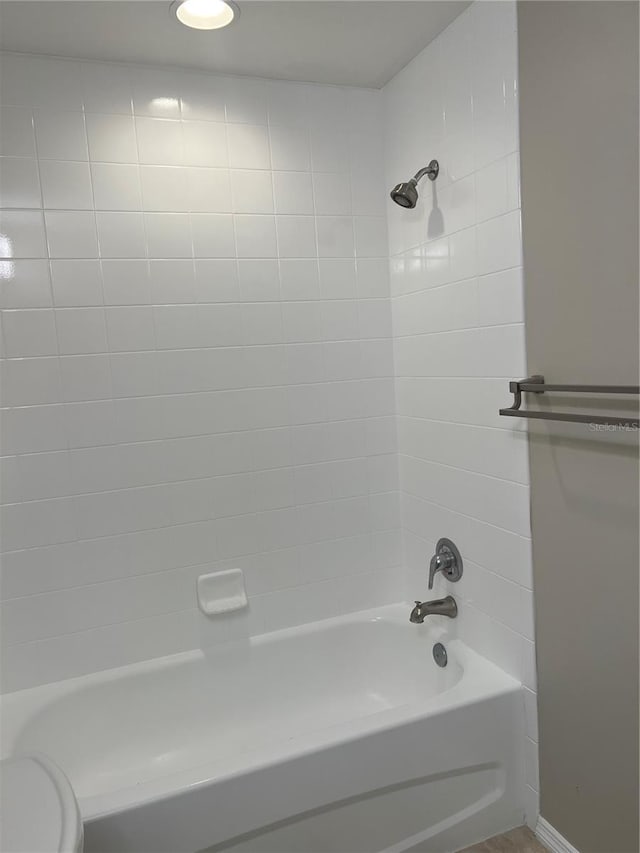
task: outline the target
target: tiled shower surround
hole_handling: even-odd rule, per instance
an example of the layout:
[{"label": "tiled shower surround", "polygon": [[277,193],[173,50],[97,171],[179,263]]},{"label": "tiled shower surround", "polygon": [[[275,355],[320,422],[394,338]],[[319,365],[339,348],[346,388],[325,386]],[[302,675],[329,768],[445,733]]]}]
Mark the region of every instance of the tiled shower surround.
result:
[{"label": "tiled shower surround", "polygon": [[[529,819],[537,812],[535,689],[526,441],[522,426],[498,417],[510,378],[525,375],[519,201],[515,4],[476,2],[380,92],[11,55],[2,59],[0,264],[2,317],[3,690],[9,690],[394,601],[428,597],[425,568],[440,535],[454,539],[465,559],[465,575],[452,591],[464,605],[449,631],[526,683]],[[204,571],[237,566],[245,572],[251,607],[245,614],[209,621],[196,609],[195,578]],[[413,212],[392,205],[387,191],[435,157],[442,168],[436,183],[420,182],[420,204]],[[446,592],[440,578],[433,594]]]},{"label": "tiled shower surround", "polygon": [[[380,92],[223,77],[186,72],[5,55],[2,64],[2,211],[3,437],[2,676],[8,690],[367,607],[398,598],[402,586]],[[243,568],[251,601],[249,613],[210,622],[196,610],[195,579],[200,573],[231,566]]]}]

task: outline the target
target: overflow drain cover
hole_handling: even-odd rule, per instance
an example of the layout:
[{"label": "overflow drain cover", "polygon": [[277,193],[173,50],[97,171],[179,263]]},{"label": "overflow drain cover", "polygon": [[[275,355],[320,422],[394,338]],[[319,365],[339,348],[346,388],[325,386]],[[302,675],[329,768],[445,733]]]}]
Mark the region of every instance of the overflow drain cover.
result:
[{"label": "overflow drain cover", "polygon": [[440,667],[446,667],[448,660],[447,652],[443,644],[439,643],[436,643],[433,648],[433,657],[436,663]]}]

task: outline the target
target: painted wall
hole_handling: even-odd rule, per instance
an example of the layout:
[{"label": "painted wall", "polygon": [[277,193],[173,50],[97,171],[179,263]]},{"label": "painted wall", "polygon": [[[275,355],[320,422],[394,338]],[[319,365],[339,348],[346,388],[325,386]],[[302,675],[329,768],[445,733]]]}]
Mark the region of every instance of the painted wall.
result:
[{"label": "painted wall", "polygon": [[[521,100],[522,184],[528,361],[531,373],[543,373],[549,382],[587,384],[639,384],[638,283],[638,3],[610,2],[526,2],[518,4]],[[531,486],[540,719],[541,815],[582,853],[630,853],[638,850],[638,517],[638,433],[595,432],[590,426],[547,422],[531,426]],[[617,400],[584,398],[571,402],[554,395],[544,406],[629,416],[638,403],[623,408]],[[601,162],[602,174],[593,170]]]},{"label": "painted wall", "polygon": [[[396,600],[401,583],[392,351],[379,92],[209,76],[164,70],[7,55],[2,59],[1,168],[2,430],[2,689],[10,690]],[[251,600],[250,613],[209,623],[196,609],[195,576],[227,565],[243,567]]]},{"label": "painted wall", "polygon": [[427,567],[439,537],[446,536],[457,544],[464,558],[465,574],[456,585],[437,580],[434,595],[451,593],[464,602],[459,619],[445,628],[449,636],[461,635],[474,648],[523,681],[527,719],[526,754],[527,816],[532,824],[537,816],[537,735],[527,447],[525,427],[498,416],[498,409],[509,403],[508,380],[526,375],[521,257],[517,105],[516,16],[513,2],[475,3],[385,87],[386,187],[408,178],[435,156],[442,168],[436,183],[421,182],[419,205],[410,212],[387,201],[391,263],[391,284],[396,381],[400,483],[408,599],[427,598]]}]

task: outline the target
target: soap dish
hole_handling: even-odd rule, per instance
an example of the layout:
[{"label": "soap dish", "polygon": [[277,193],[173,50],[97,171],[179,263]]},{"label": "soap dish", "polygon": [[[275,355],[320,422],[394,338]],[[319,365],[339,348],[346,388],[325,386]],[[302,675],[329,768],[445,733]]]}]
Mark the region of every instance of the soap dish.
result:
[{"label": "soap dish", "polygon": [[249,606],[245,588],[243,573],[241,569],[231,569],[223,571],[201,575],[197,578],[197,588],[198,604],[202,612],[207,615],[223,614],[239,610]]}]

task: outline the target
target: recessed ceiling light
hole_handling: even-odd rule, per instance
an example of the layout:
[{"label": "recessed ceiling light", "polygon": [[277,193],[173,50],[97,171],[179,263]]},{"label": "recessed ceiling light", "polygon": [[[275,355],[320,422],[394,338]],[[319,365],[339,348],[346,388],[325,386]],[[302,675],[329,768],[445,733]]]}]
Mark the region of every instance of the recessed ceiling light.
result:
[{"label": "recessed ceiling light", "polygon": [[237,5],[229,0],[182,0],[182,2],[174,2],[171,6],[172,13],[176,15],[179,22],[189,27],[201,30],[212,30],[222,28],[229,25],[240,14]]}]

